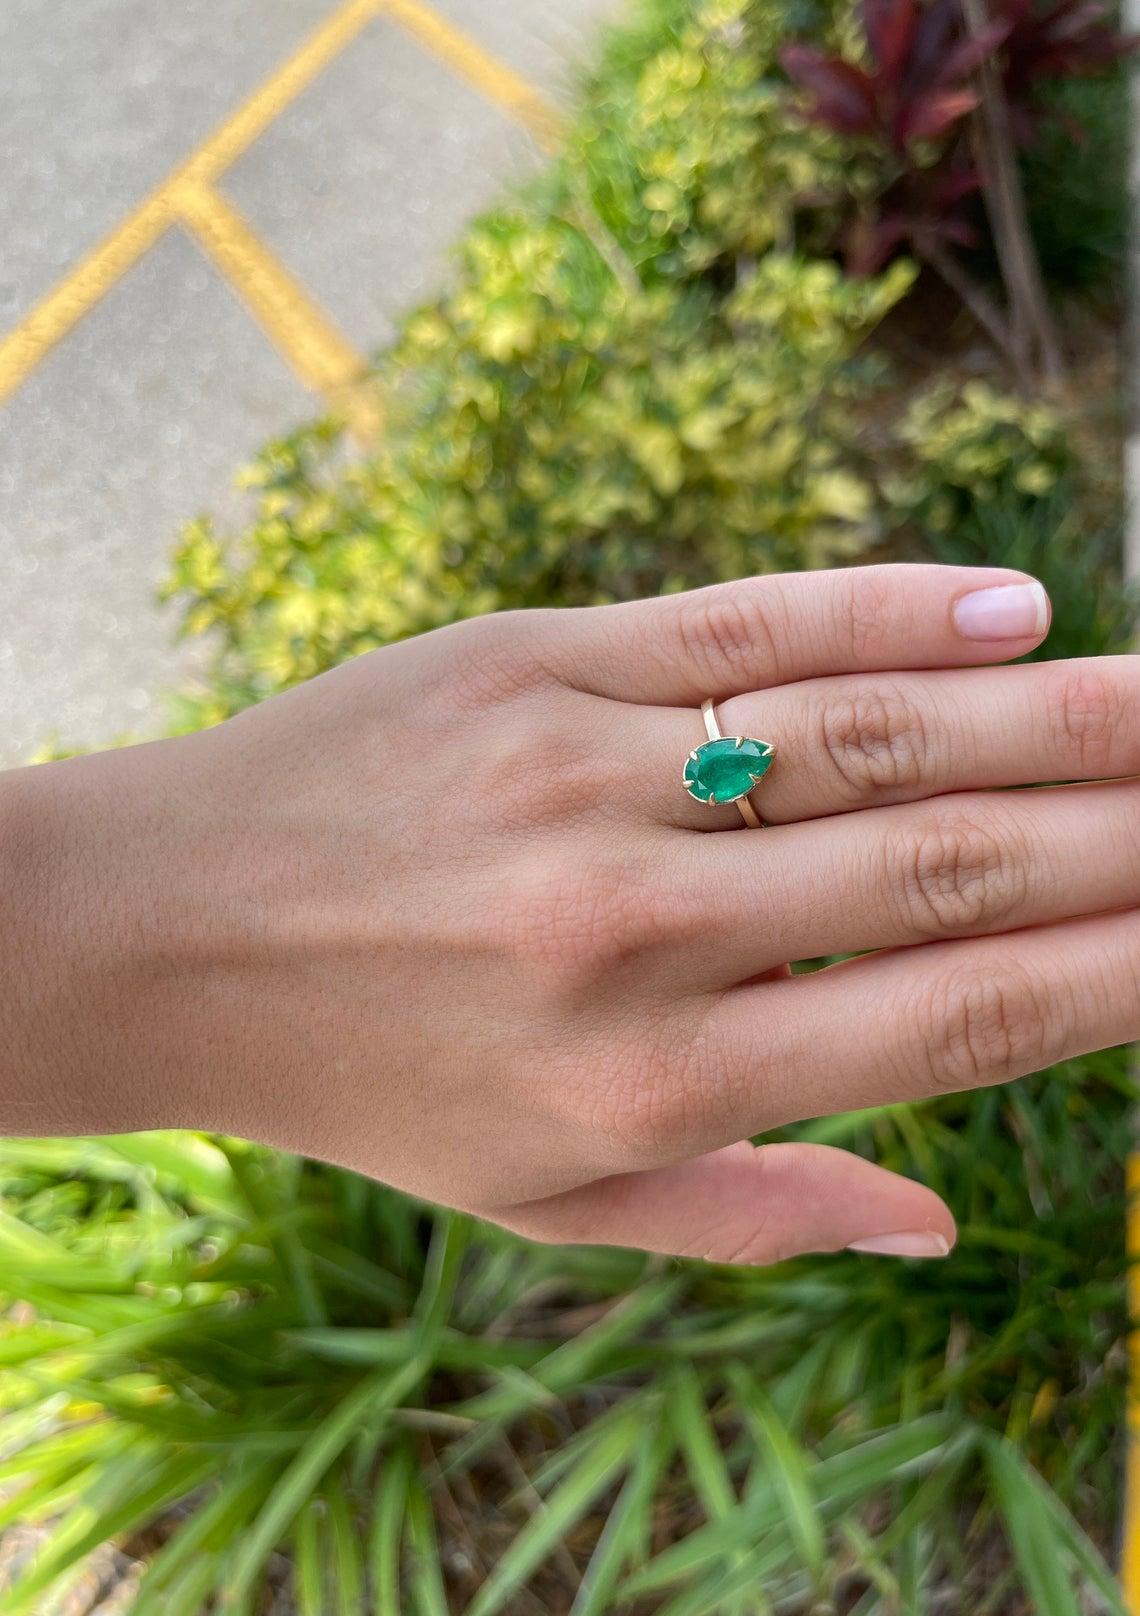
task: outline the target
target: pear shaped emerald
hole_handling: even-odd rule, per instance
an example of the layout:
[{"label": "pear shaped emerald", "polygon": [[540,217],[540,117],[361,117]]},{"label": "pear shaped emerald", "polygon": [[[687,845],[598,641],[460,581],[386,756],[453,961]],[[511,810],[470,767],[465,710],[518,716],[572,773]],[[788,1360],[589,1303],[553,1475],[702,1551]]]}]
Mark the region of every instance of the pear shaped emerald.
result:
[{"label": "pear shaped emerald", "polygon": [[691,795],[701,802],[718,804],[731,803],[746,795],[769,768],[773,757],[773,749],[769,743],[746,737],[729,737],[706,741],[691,753],[685,765],[683,783]]}]

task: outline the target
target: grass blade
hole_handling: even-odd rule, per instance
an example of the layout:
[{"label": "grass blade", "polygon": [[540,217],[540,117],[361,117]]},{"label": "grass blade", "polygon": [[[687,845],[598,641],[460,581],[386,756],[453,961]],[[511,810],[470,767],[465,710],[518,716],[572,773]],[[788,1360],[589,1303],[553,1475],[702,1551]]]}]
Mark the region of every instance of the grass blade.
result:
[{"label": "grass blade", "polygon": [[233,1601],[245,1598],[261,1575],[265,1561],[286,1532],[301,1507],[357,1433],[363,1420],[400,1404],[422,1379],[427,1364],[417,1357],[393,1375],[387,1368],[363,1379],[318,1426],[283,1473],[243,1540],[240,1561],[226,1584],[226,1598]]},{"label": "grass blade", "polygon": [[611,1596],[624,1569],[643,1555],[650,1525],[653,1499],[659,1477],[673,1449],[673,1436],[666,1430],[643,1434],[628,1474],[585,1571],[569,1616],[603,1616],[612,1608]]},{"label": "grass blade", "polygon": [[[1021,1453],[1005,1438],[987,1433],[982,1442],[993,1493],[1004,1521],[1023,1586],[1032,1601],[1037,1616],[1081,1616],[1082,1603],[1058,1549],[1059,1506],[1047,1503],[1045,1486],[1031,1470]],[[1101,1581],[1101,1592],[1112,1592],[1113,1608],[1122,1612],[1119,1593]],[[1091,1569],[1095,1550],[1087,1543],[1086,1568]]]},{"label": "grass blade", "polygon": [[367,1556],[375,1616],[401,1616],[401,1546],[415,1462],[414,1451],[410,1440],[402,1439],[390,1447],[382,1463],[375,1487],[373,1514],[368,1539]]},{"label": "grass blade", "polygon": [[440,1566],[438,1543],[430,1500],[418,1474],[412,1474],[406,1497],[406,1521],[410,1563],[409,1584],[413,1606],[418,1616],[449,1616],[449,1608]]},{"label": "grass blade", "polygon": [[756,1432],[761,1449],[768,1455],[768,1469],[773,1490],[783,1503],[786,1522],[797,1546],[803,1564],[810,1571],[818,1587],[823,1581],[826,1556],[825,1536],[811,1479],[812,1462],[803,1447],[791,1437],[767,1395],[741,1371],[730,1374],[730,1381]]},{"label": "grass blade", "polygon": [[359,1616],[363,1608],[364,1570],[359,1541],[350,1501],[340,1480],[334,1477],[326,1489],[329,1525],[329,1560],[334,1579],[335,1597],[332,1608],[335,1616]]},{"label": "grass blade", "polygon": [[314,1496],[302,1509],[297,1518],[292,1539],[293,1563],[293,1594],[298,1616],[328,1616],[325,1587],[327,1558],[323,1541],[323,1504]]},{"label": "grass blade", "polygon": [[510,1545],[468,1607],[467,1616],[496,1616],[572,1527],[629,1462],[638,1431],[633,1421],[615,1422],[600,1440],[587,1447],[583,1456]]}]

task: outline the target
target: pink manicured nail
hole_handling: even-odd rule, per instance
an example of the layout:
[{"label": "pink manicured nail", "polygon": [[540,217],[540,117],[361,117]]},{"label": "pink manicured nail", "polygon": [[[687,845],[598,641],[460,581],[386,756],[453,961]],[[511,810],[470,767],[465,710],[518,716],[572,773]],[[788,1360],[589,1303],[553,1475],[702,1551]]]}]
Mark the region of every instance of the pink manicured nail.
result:
[{"label": "pink manicured nail", "polygon": [[988,641],[1036,638],[1045,633],[1049,620],[1049,601],[1045,590],[1039,581],[1021,584],[1002,585],[971,592],[958,599],[953,608],[953,620],[958,632],[965,638],[977,641]]},{"label": "pink manicured nail", "polygon": [[945,1238],[938,1233],[898,1231],[894,1233],[872,1236],[849,1244],[848,1249],[853,1251],[901,1257],[941,1258],[947,1256],[950,1248]]}]

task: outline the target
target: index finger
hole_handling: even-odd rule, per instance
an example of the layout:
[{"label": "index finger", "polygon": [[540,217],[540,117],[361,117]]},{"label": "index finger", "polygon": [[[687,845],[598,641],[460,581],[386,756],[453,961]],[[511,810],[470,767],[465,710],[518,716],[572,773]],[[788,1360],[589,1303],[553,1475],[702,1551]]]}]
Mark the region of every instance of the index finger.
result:
[{"label": "index finger", "polygon": [[1038,581],[1012,570],[900,563],[815,572],[756,576],[691,592],[622,604],[543,614],[543,660],[583,691],[633,703],[695,706],[708,697],[718,699],[818,676],[864,671],[944,667],[1004,661],[1030,652],[1047,633],[1050,613],[1047,593]]}]

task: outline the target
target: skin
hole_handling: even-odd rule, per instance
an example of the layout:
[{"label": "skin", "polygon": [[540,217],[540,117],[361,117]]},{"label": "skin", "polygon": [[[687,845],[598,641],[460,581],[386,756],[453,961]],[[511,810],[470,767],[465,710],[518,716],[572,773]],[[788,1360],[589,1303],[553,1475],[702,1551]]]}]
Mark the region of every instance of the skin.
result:
[{"label": "skin", "polygon": [[[94,1132],[181,1126],[232,1132],[343,1164],[543,1240],[606,1242],[749,1264],[853,1244],[938,1256],[955,1240],[951,1211],[927,1189],[841,1151],[799,1144],[752,1148],[749,1137],[798,1119],[1005,1081],[1065,1057],[1140,1036],[1140,684],[1134,658],[1002,667],[984,665],[1030,651],[1040,634],[972,641],[954,626],[962,597],[1021,577],[975,569],[884,567],[757,579],[631,605],[481,618],[370,654],[205,733],[0,776],[0,1066],[9,1133]],[[735,808],[696,804],[679,785],[686,753],[704,738],[699,702],[715,694],[724,730],[773,741],[777,760],[755,793],[769,828],[744,829]],[[790,977],[788,960],[872,949],[818,974]],[[1006,789],[1046,781],[1082,782],[1035,793]]]}]

